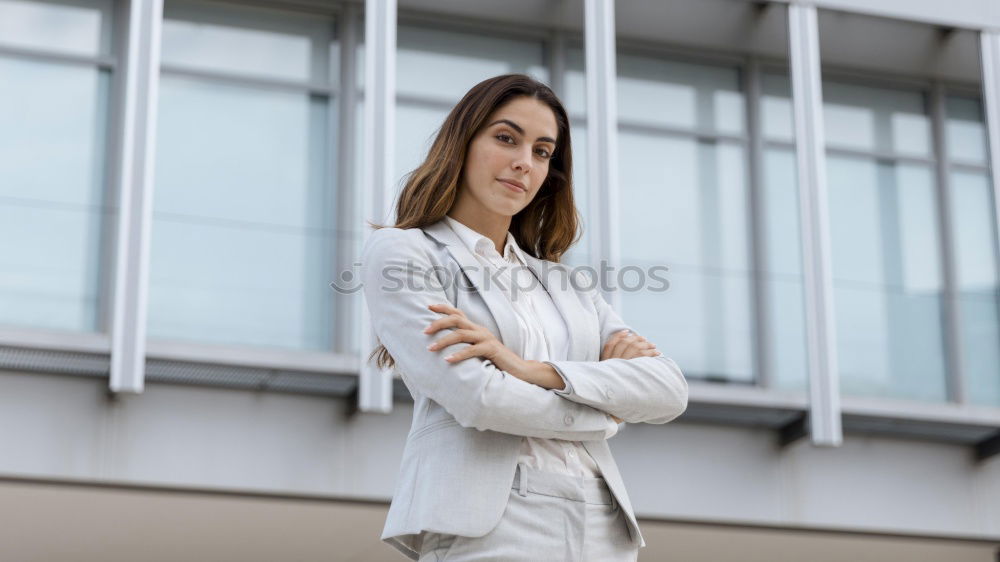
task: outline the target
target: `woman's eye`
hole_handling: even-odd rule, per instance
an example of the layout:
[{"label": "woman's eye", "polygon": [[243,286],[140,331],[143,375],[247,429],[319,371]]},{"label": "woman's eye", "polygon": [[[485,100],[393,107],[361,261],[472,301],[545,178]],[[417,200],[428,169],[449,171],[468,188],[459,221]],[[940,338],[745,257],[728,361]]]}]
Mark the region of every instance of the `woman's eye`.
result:
[{"label": "woman's eye", "polygon": [[505,133],[500,133],[495,137],[503,142],[513,141],[513,138],[509,135]]},{"label": "woman's eye", "polygon": [[540,156],[544,158],[548,158],[552,155],[550,153],[547,149],[543,148],[541,148],[536,150],[536,153]]}]

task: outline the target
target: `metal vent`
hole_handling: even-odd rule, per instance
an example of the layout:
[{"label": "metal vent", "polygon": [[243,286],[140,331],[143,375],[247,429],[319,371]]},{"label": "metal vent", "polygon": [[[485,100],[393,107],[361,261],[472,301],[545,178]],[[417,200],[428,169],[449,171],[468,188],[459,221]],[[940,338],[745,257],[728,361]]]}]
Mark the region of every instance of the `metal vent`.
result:
[{"label": "metal vent", "polygon": [[199,385],[258,390],[339,396],[347,396],[357,383],[357,377],[352,375],[338,375],[330,373],[316,373],[244,366],[232,366],[172,360],[152,359],[146,362],[146,381],[153,382]]},{"label": "metal vent", "polygon": [[106,354],[96,354],[68,351],[43,350],[6,346],[0,346],[0,368],[7,370],[51,373],[98,377],[108,377],[110,370],[110,357]]},{"label": "metal vent", "polygon": [[342,375],[281,371],[276,373],[274,377],[267,382],[266,386],[268,390],[339,396],[346,396],[351,393],[358,382],[358,377],[353,375]]},{"label": "metal vent", "polygon": [[147,360],[145,376],[146,380],[152,382],[162,382],[180,384],[206,384],[214,386],[220,386],[240,388],[259,388],[272,372],[267,369],[228,366],[200,363],[195,363],[167,360]]}]

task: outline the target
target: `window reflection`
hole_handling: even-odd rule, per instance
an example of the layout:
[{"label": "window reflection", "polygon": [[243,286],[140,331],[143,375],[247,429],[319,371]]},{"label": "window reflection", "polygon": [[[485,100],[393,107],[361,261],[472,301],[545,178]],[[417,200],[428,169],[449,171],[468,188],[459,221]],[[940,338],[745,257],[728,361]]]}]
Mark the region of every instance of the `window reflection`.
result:
[{"label": "window reflection", "polygon": [[752,326],[747,234],[747,211],[742,148],[739,144],[708,142],[622,130],[620,135],[621,213],[621,257],[621,264],[645,268],[664,264],[670,267],[668,292],[621,292],[623,313],[638,332],[661,345],[692,376],[748,381],[753,378]]},{"label": "window reflection", "polygon": [[[398,27],[397,48],[397,92],[402,95],[419,97],[445,102],[451,105],[457,102],[466,91],[482,80],[505,73],[526,73],[546,83],[548,78],[541,41],[514,40],[471,33],[439,30],[414,26],[402,25]],[[428,69],[433,69],[433,79],[428,80]]]},{"label": "window reflection", "polygon": [[955,171],[951,175],[952,222],[955,234],[955,256],[958,291],[963,369],[966,375],[968,399],[975,404],[1000,405],[1000,279],[994,242],[996,238],[993,216],[993,199],[988,175],[984,172]]},{"label": "window reflection", "polygon": [[93,56],[109,53],[111,45],[110,31],[111,25],[111,2],[107,0],[75,4],[19,0],[0,0],[0,45],[5,45],[43,51],[52,51]]},{"label": "window reflection", "polygon": [[309,42],[307,38],[258,30],[248,30],[166,19],[163,26],[164,64],[178,64],[193,68],[217,70],[300,80],[309,79]]},{"label": "window reflection", "polygon": [[571,120],[571,128],[573,155],[573,179],[574,199],[580,215],[582,234],[579,240],[564,257],[563,261],[572,266],[593,266],[594,257],[591,253],[594,220],[591,202],[588,169],[588,136],[585,105],[586,93],[583,50],[577,48],[566,49],[566,63],[563,76],[563,92],[557,92]]},{"label": "window reflection", "polygon": [[763,217],[761,223],[764,240],[765,265],[763,277],[767,324],[769,329],[770,383],[777,388],[805,391],[808,372],[804,305],[805,299],[799,214],[799,201],[794,149],[790,147],[783,148],[771,147],[764,152],[761,192]]},{"label": "window reflection", "polygon": [[27,244],[5,243],[0,246],[0,324],[78,331],[95,331],[102,328],[98,323],[102,229],[114,218],[105,201],[107,108],[111,74],[92,67],[48,63],[0,57],[0,103],[0,241],[31,241]]},{"label": "window reflection", "polygon": [[169,2],[165,8],[165,17],[162,28],[162,64],[187,69],[287,80],[324,82],[328,79],[326,49],[330,41],[331,26],[326,20],[304,16],[296,16],[268,10],[258,14],[245,8],[177,2]]},{"label": "window reflection", "polygon": [[831,155],[827,158],[834,293],[841,386],[845,393],[933,400],[945,400],[945,374],[941,310],[942,286],[933,174],[930,166],[876,161],[865,158]]},{"label": "window reflection", "polygon": [[926,111],[925,95],[920,92],[879,88],[827,81],[823,82],[824,120],[827,147],[867,151],[877,151],[927,157],[931,156],[930,121]]},{"label": "window reflection", "polygon": [[948,96],[946,102],[946,139],[950,160],[981,164],[986,164],[986,132],[982,105],[979,99],[960,96]]},{"label": "window reflection", "polygon": [[448,110],[444,108],[413,105],[402,103],[397,106],[397,128],[395,138],[395,177],[399,178],[397,189],[402,189],[409,173],[422,163],[427,154],[439,128],[448,114]]},{"label": "window reflection", "polygon": [[741,134],[744,128],[743,96],[740,90],[739,75],[735,68],[705,66],[619,53],[616,63],[618,75],[618,117],[624,122],[634,122],[734,134]]},{"label": "window reflection", "polygon": [[787,141],[794,141],[793,109],[791,99],[791,85],[788,76],[769,73],[764,73],[761,77],[761,93],[760,106],[762,135],[768,139]]},{"label": "window reflection", "polygon": [[[328,96],[308,94],[305,88],[264,88],[226,78],[182,76],[165,71],[160,81],[149,301],[149,332],[150,338],[299,349],[329,350],[332,346],[333,291],[327,285],[333,278],[338,236],[337,199],[333,184],[333,132],[336,128]],[[295,18],[260,21],[256,12],[224,7],[234,22],[246,23],[246,30],[198,24],[197,13],[181,11],[187,20],[173,23],[173,30],[194,33],[192,42],[178,45],[179,35],[164,39],[164,59],[208,69],[302,80],[317,77],[308,70],[324,65],[326,49],[308,49],[317,28],[332,29],[332,22],[311,17],[312,24],[295,31]],[[219,41],[233,39],[246,48],[243,52],[222,53]],[[207,7],[203,18],[211,25],[219,15]],[[257,56],[256,52],[274,48],[274,54]],[[260,29],[274,29],[280,33],[262,33]],[[287,58],[285,65],[274,57]]]}]

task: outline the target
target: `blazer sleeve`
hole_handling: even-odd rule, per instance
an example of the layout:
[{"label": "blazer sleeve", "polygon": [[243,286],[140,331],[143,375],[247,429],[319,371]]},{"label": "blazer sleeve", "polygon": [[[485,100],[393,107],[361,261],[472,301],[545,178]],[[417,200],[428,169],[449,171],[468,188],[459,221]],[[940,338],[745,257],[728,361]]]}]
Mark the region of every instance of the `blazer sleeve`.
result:
[{"label": "blazer sleeve", "polygon": [[[653,357],[617,358],[600,361],[543,361],[555,368],[566,384],[564,389],[551,391],[574,402],[591,406],[613,415],[629,423],[641,423],[664,424],[674,419],[686,411],[688,399],[688,384],[676,362],[663,354]],[[611,307],[597,289],[589,291],[599,317],[601,348],[612,334],[625,329],[632,330]]]},{"label": "blazer sleeve", "polygon": [[397,369],[423,394],[443,407],[461,426],[525,436],[581,441],[605,439],[617,433],[618,425],[609,415],[588,405],[574,402],[541,387],[524,381],[499,369],[489,360],[474,356],[450,365],[444,357],[472,345],[466,342],[455,343],[436,351],[427,350],[427,346],[444,335],[450,328],[426,335],[423,330],[442,315],[429,309],[429,305],[437,303],[455,304],[448,297],[435,268],[422,242],[406,231],[396,228],[383,228],[371,233],[362,253],[362,275],[363,289],[374,331],[395,361]]}]

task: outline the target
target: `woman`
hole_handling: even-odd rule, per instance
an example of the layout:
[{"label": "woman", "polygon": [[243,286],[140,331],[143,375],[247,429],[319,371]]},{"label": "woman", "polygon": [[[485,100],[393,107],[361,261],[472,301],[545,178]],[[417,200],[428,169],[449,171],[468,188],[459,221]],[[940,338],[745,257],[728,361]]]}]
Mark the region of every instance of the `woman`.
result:
[{"label": "woman", "polygon": [[398,371],[414,398],[413,419],[382,539],[414,560],[634,560],[644,544],[623,483],[606,442],[623,422],[666,423],[681,414],[687,405],[687,384],[676,364],[627,327],[595,288],[581,288],[558,261],[574,241],[578,223],[572,195],[570,125],[561,103],[548,87],[525,75],[511,74],[485,80],[471,89],[447,116],[424,162],[410,176],[398,200],[396,225],[373,231],[362,255],[364,292],[379,345],[372,354],[380,367]]}]

